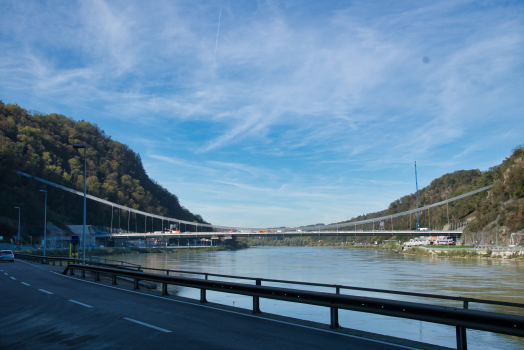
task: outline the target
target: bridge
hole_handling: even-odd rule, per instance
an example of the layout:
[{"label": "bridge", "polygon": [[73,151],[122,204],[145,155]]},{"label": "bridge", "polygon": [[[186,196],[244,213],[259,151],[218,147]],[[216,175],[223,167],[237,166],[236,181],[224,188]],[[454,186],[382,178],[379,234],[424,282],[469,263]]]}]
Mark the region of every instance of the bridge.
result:
[{"label": "bridge", "polygon": [[[492,184],[452,198],[425,206],[394,214],[357,221],[351,221],[327,225],[314,225],[295,227],[272,228],[262,227],[240,227],[233,225],[217,225],[191,222],[149,213],[115,203],[87,194],[85,198],[110,206],[113,214],[114,208],[144,216],[146,222],[149,217],[152,224],[154,219],[161,220],[164,229],[164,222],[177,224],[179,229],[183,223],[187,227],[194,227],[194,233],[188,232],[173,235],[177,238],[194,238],[219,237],[224,236],[220,230],[233,231],[234,235],[239,237],[262,236],[258,231],[278,231],[276,232],[264,232],[263,235],[284,236],[317,235],[336,236],[393,236],[391,232],[398,236],[421,236],[420,231],[394,231],[394,218],[420,213],[427,210],[429,219],[430,209],[473,195],[492,189]],[[17,174],[83,197],[85,193],[21,172],[16,170]],[[377,230],[365,231],[356,230],[359,225],[370,224],[380,223],[384,226],[385,221],[392,231]],[[455,231],[433,231],[431,235],[454,236],[460,235]],[[124,236],[135,237],[144,237],[148,233],[125,233]],[[114,234],[112,225],[110,232],[105,236],[101,235],[101,237],[123,236],[118,233]],[[162,237],[169,237],[169,234],[158,233]],[[148,237],[155,237],[156,232],[151,232]],[[207,228],[211,232],[203,232],[203,228]],[[129,214],[127,231],[129,231]],[[355,228],[351,231],[347,228]]]},{"label": "bridge", "polygon": [[349,230],[339,231],[324,230],[322,231],[285,231],[279,232],[275,231],[255,232],[195,232],[173,233],[168,231],[164,232],[132,233],[105,233],[101,232],[96,234],[95,238],[126,238],[130,239],[151,238],[180,238],[184,239],[197,238],[219,239],[237,237],[306,237],[310,236],[319,237],[354,237],[363,236],[367,237],[376,236],[386,236],[390,237],[397,236],[432,236],[461,237],[462,231],[426,231],[404,230],[392,231],[366,230],[359,230],[353,231]]}]

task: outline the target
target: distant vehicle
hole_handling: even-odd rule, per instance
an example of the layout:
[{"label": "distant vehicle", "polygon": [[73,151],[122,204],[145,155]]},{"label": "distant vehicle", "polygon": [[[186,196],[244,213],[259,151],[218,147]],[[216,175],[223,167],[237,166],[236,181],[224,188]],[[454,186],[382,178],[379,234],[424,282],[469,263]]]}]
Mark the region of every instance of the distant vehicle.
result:
[{"label": "distant vehicle", "polygon": [[455,243],[453,239],[452,238],[450,239],[438,239],[436,243],[438,245],[455,245]]},{"label": "distant vehicle", "polygon": [[419,228],[418,231],[429,231],[429,228]]},{"label": "distant vehicle", "polygon": [[0,260],[3,261],[9,261],[14,262],[14,255],[12,251],[8,250],[3,250],[1,251],[0,252]]}]

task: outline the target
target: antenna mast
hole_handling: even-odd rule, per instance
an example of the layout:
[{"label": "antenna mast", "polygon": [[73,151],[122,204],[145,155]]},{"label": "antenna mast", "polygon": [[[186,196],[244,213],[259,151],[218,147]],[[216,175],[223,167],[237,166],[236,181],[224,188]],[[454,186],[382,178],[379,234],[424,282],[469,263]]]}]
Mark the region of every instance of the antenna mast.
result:
[{"label": "antenna mast", "polygon": [[[416,185],[416,189],[417,205],[417,209],[419,208],[419,204],[418,187],[417,173],[416,166],[416,160],[415,162],[415,171]],[[417,232],[420,229],[419,214],[418,210],[417,213]]]}]

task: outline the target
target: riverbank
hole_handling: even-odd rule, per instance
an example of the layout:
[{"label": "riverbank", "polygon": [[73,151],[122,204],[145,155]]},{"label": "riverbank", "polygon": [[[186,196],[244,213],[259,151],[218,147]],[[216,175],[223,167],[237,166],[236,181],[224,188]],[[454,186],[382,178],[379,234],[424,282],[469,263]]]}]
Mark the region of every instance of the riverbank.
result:
[{"label": "riverbank", "polygon": [[434,246],[412,247],[404,247],[392,242],[391,243],[375,245],[370,244],[360,245],[350,245],[346,248],[355,249],[368,249],[388,251],[394,251],[399,254],[408,255],[427,256],[449,258],[472,258],[495,259],[505,259],[524,260],[524,248],[520,247],[477,247],[457,246]]},{"label": "riverbank", "polygon": [[[203,252],[228,251],[237,250],[229,246],[218,246],[216,247],[200,247],[190,248],[184,247],[162,248],[127,248],[123,249],[113,248],[92,248],[86,249],[86,258],[93,256],[124,255],[129,254],[144,254],[173,253],[188,252],[186,253]],[[46,256],[52,257],[53,256],[69,256],[69,249],[48,249],[46,252]],[[22,250],[21,253],[26,254],[43,255],[43,251],[41,249],[37,250]],[[79,256],[81,256],[80,252]]]},{"label": "riverbank", "polygon": [[473,248],[459,247],[419,247],[405,248],[399,251],[400,254],[411,255],[418,255],[438,257],[469,258],[500,259],[524,260],[524,249],[520,248],[507,248],[493,247]]}]

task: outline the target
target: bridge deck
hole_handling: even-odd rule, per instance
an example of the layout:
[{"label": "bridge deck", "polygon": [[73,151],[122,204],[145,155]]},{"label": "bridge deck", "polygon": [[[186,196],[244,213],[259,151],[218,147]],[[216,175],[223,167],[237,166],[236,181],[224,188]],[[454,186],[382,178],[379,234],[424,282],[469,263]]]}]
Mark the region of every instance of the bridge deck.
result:
[{"label": "bridge deck", "polygon": [[200,232],[178,233],[162,233],[158,232],[152,233],[114,233],[100,234],[95,237],[100,238],[145,238],[149,237],[154,238],[208,238],[218,239],[222,238],[235,237],[303,237],[311,236],[320,237],[369,236],[386,236],[390,237],[397,236],[411,236],[415,237],[424,236],[439,236],[460,237],[463,232],[455,231],[416,231],[410,230],[388,231],[366,231],[359,230],[355,231],[312,231],[296,232],[292,231],[286,232],[235,232],[231,233],[225,232]]}]

